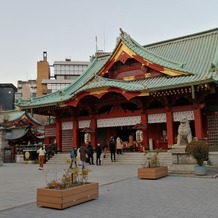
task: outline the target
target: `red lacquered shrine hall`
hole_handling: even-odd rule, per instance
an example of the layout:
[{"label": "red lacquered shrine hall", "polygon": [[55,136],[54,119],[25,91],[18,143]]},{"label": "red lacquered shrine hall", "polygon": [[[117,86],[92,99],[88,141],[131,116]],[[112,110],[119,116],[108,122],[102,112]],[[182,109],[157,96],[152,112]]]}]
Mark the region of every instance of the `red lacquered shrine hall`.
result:
[{"label": "red lacquered shrine hall", "polygon": [[202,138],[218,138],[218,89],[217,85],[218,79],[218,28],[194,34],[143,46],[138,43],[120,28],[120,34],[114,49],[110,54],[99,56],[93,56],[90,64],[86,71],[74,82],[66,88],[51,94],[26,100],[20,100],[17,106],[22,110],[55,118],[55,124],[46,126],[45,133],[45,143],[50,143],[55,138],[59,151],[68,151],[74,146],[81,144],[84,140],[84,128],[88,128],[91,142],[94,146],[104,139],[109,140],[110,136],[120,137],[128,148],[129,138],[131,134],[137,147],[137,136],[135,126],[144,126],[140,130],[143,134],[141,143],[145,150],[151,145],[155,148],[169,149],[176,142],[177,132],[180,120],[185,116],[189,121],[193,137]]}]

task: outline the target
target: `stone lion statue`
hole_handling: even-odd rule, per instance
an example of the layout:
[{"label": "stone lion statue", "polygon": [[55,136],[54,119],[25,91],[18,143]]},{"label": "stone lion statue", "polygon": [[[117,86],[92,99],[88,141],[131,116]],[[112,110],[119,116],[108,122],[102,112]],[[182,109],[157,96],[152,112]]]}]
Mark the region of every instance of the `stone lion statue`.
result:
[{"label": "stone lion statue", "polygon": [[184,146],[188,144],[188,143],[192,141],[192,135],[191,130],[188,119],[187,118],[183,118],[180,120],[180,124],[178,130],[177,144],[176,145],[180,146]]}]

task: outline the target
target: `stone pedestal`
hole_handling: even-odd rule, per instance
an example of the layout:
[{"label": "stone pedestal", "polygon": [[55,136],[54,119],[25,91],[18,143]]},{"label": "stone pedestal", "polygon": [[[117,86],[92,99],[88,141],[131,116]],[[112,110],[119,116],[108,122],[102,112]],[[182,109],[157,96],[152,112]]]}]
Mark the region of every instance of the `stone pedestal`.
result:
[{"label": "stone pedestal", "polygon": [[174,164],[170,166],[169,167],[169,172],[177,174],[193,174],[194,172],[194,164],[182,164],[180,165]]},{"label": "stone pedestal", "polygon": [[171,151],[170,151],[172,155],[172,160],[173,164],[174,165],[170,166],[169,171],[173,172],[174,173],[193,173],[194,171],[194,164],[196,163],[195,159],[187,155],[185,151],[186,146],[183,146],[173,145]]},{"label": "stone pedestal", "polygon": [[185,151],[186,146],[183,146],[173,145],[171,150],[172,156],[172,160],[173,164],[179,164],[177,165],[186,164],[195,164],[196,162],[196,160],[192,157],[187,155]]}]

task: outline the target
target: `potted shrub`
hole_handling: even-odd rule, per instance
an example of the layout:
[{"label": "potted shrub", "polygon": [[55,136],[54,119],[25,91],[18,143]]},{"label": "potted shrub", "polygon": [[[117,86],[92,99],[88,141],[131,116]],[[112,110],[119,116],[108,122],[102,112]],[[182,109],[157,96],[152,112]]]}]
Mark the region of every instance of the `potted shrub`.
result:
[{"label": "potted shrub", "polygon": [[87,181],[90,170],[89,168],[85,168],[81,170],[76,166],[66,170],[63,175],[61,179],[54,179],[51,181],[47,182],[47,186],[42,188],[37,188],[37,200],[36,202],[37,206],[41,206],[58,209],[62,209],[82,203],[93,199],[97,199],[99,194],[99,190],[98,183],[90,182]]},{"label": "potted shrub", "polygon": [[208,159],[209,150],[209,146],[206,141],[202,140],[193,140],[189,143],[188,143],[185,149],[185,151],[187,154],[187,155],[191,156],[195,159],[197,163],[194,167],[194,173],[197,175],[206,175],[207,173],[207,169],[205,163],[204,165],[204,161],[207,161]]},{"label": "potted shrub", "polygon": [[156,149],[155,152],[151,152],[145,151],[144,154],[145,158],[144,163],[143,163],[141,168],[138,168],[138,178],[143,179],[158,179],[164,177],[168,175],[168,170],[167,166],[160,166],[160,162],[158,157],[158,153],[162,150],[160,149]]}]

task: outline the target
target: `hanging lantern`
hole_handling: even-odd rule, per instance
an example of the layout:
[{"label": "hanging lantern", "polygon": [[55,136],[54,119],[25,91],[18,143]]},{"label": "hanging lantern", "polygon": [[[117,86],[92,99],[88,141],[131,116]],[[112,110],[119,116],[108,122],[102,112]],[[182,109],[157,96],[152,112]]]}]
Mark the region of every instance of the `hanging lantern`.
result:
[{"label": "hanging lantern", "polygon": [[90,133],[95,131],[93,130],[89,127],[85,127],[80,131],[85,133],[84,136],[84,143],[87,144],[90,142],[91,142],[91,134]]},{"label": "hanging lantern", "polygon": [[143,130],[147,128],[147,126],[145,126],[140,123],[141,124],[136,124],[136,125],[132,127],[132,129]]},{"label": "hanging lantern", "polygon": [[132,129],[136,129],[137,130],[136,133],[136,140],[139,144],[140,143],[143,141],[143,130],[147,128],[147,126],[145,126],[140,123],[138,124],[136,124],[136,125],[132,127]]},{"label": "hanging lantern", "polygon": [[93,130],[89,127],[85,127],[81,130],[81,132],[90,133],[95,131]]}]

